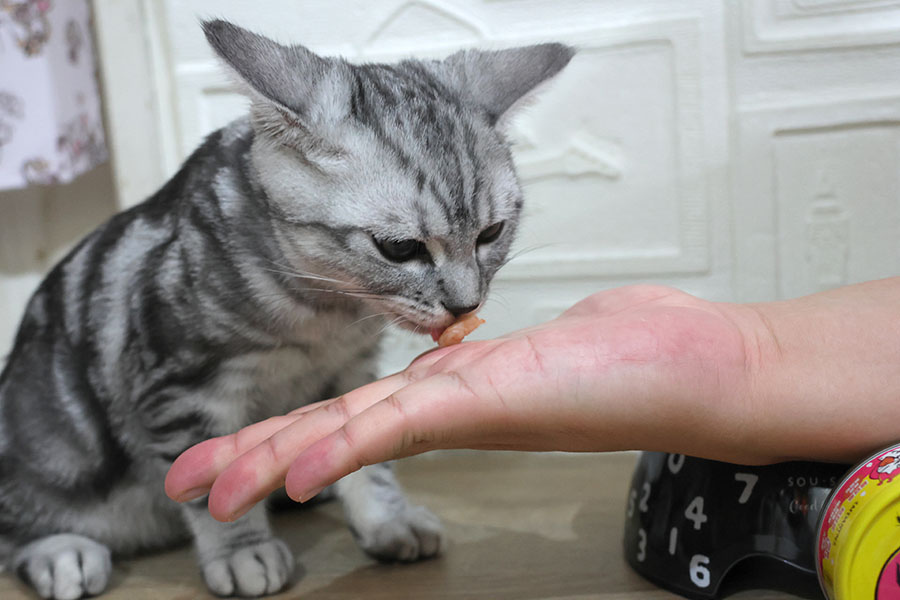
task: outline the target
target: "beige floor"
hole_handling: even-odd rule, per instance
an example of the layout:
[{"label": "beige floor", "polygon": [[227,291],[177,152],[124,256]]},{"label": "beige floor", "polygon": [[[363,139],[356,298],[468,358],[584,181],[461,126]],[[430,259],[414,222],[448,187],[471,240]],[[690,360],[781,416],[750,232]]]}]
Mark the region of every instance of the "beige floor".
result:
[{"label": "beige floor", "polygon": [[[414,500],[429,505],[444,521],[450,540],[448,551],[439,559],[411,565],[379,565],[357,550],[334,502],[277,515],[274,526],[295,551],[301,572],[298,583],[276,598],[331,599],[433,599],[444,598],[654,600],[679,598],[655,588],[628,569],[621,555],[623,505],[634,455],[541,455],[473,452],[421,457],[400,462],[397,470]],[[185,600],[210,597],[205,591],[188,548],[117,564],[107,600]],[[35,598],[9,575],[0,575],[0,600]],[[729,597],[738,600],[776,600],[796,597],[772,592],[745,592]]]}]

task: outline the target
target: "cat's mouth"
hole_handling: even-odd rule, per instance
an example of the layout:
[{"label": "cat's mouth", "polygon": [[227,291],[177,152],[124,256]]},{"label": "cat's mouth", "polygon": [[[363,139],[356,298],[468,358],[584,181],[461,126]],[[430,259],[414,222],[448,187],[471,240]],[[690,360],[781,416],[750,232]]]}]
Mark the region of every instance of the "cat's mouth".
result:
[{"label": "cat's mouth", "polygon": [[[376,304],[376,308],[385,311],[390,325],[418,334],[431,336],[436,342],[444,332],[459,319],[448,311],[438,314],[423,310],[419,307],[408,306],[404,301],[389,302],[381,301]],[[477,313],[482,306],[480,302],[469,314],[473,315]]]},{"label": "cat's mouth", "polygon": [[432,338],[436,340],[445,329],[452,323],[452,319],[448,320],[444,319],[437,321],[432,321],[425,323],[414,321],[403,315],[397,315],[393,324],[394,325],[408,331],[421,335],[430,334]]},{"label": "cat's mouth", "polygon": [[423,334],[428,333],[434,342],[439,342],[442,336],[453,324],[452,322],[448,325],[435,326],[429,327],[425,327],[413,325],[413,332]]},{"label": "cat's mouth", "polygon": [[424,335],[428,334],[436,341],[440,335],[454,322],[454,318],[450,315],[439,316],[411,315],[407,314],[405,310],[402,312],[395,310],[390,312],[395,315],[391,324],[402,329],[418,334]]},{"label": "cat's mouth", "polygon": [[[444,341],[442,338],[443,334],[461,322],[470,319],[474,319],[479,309],[477,309],[459,317],[455,317],[449,314],[439,318],[428,319],[425,323],[418,322],[403,314],[397,313],[393,324],[409,331],[419,334],[428,334],[435,342],[439,342],[443,345]],[[459,337],[460,340],[478,325],[476,325]],[[485,322],[480,319],[476,319],[480,323]]]}]

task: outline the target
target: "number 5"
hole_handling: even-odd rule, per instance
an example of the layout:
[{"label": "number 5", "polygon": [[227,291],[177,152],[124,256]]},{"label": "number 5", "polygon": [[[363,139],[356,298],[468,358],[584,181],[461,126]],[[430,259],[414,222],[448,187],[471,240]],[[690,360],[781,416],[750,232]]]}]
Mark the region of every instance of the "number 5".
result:
[{"label": "number 5", "polygon": [[633,489],[630,491],[627,512],[627,517],[630,518],[634,515],[635,503],[637,499],[638,494],[637,490]]}]

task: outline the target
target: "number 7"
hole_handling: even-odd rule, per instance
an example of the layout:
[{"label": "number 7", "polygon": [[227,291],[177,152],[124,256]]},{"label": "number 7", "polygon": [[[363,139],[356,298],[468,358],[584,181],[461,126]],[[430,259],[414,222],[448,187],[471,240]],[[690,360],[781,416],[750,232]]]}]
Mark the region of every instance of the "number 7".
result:
[{"label": "number 7", "polygon": [[734,479],[745,484],[744,488],[738,499],[739,504],[745,504],[747,503],[758,480],[759,476],[755,474],[747,473],[735,473]]}]

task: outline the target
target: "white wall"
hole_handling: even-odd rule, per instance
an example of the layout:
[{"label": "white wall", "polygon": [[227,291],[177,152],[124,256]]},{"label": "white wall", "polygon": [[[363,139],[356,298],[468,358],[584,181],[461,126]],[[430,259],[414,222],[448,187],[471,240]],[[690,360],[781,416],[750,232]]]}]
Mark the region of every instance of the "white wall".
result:
[{"label": "white wall", "polygon": [[[114,174],[121,205],[133,204],[159,185],[206,133],[244,110],[245,101],[230,91],[203,38],[197,21],[206,16],[223,17],[286,42],[302,42],[321,52],[342,54],[354,60],[391,59],[407,55],[440,56],[461,47],[498,47],[557,39],[578,45],[582,52],[539,102],[516,122],[517,159],[526,189],[527,215],[520,248],[528,250],[501,273],[484,314],[489,323],[477,334],[492,335],[550,317],[591,291],[637,281],[667,283],[714,300],[759,300],[793,296],[844,283],[900,273],[900,2],[889,0],[411,0],[94,0],[102,69],[107,89],[110,145],[116,160]],[[0,343],[24,291],[46,261],[7,258],[9,245],[41,249],[48,223],[99,221],[110,209],[109,203],[84,199],[84,189],[39,211],[25,202],[0,203],[0,222],[14,213],[15,225],[0,224],[0,293],[14,298],[1,304]],[[390,368],[399,366],[428,342],[401,336],[392,341]],[[10,234],[28,241],[6,242]]]}]

